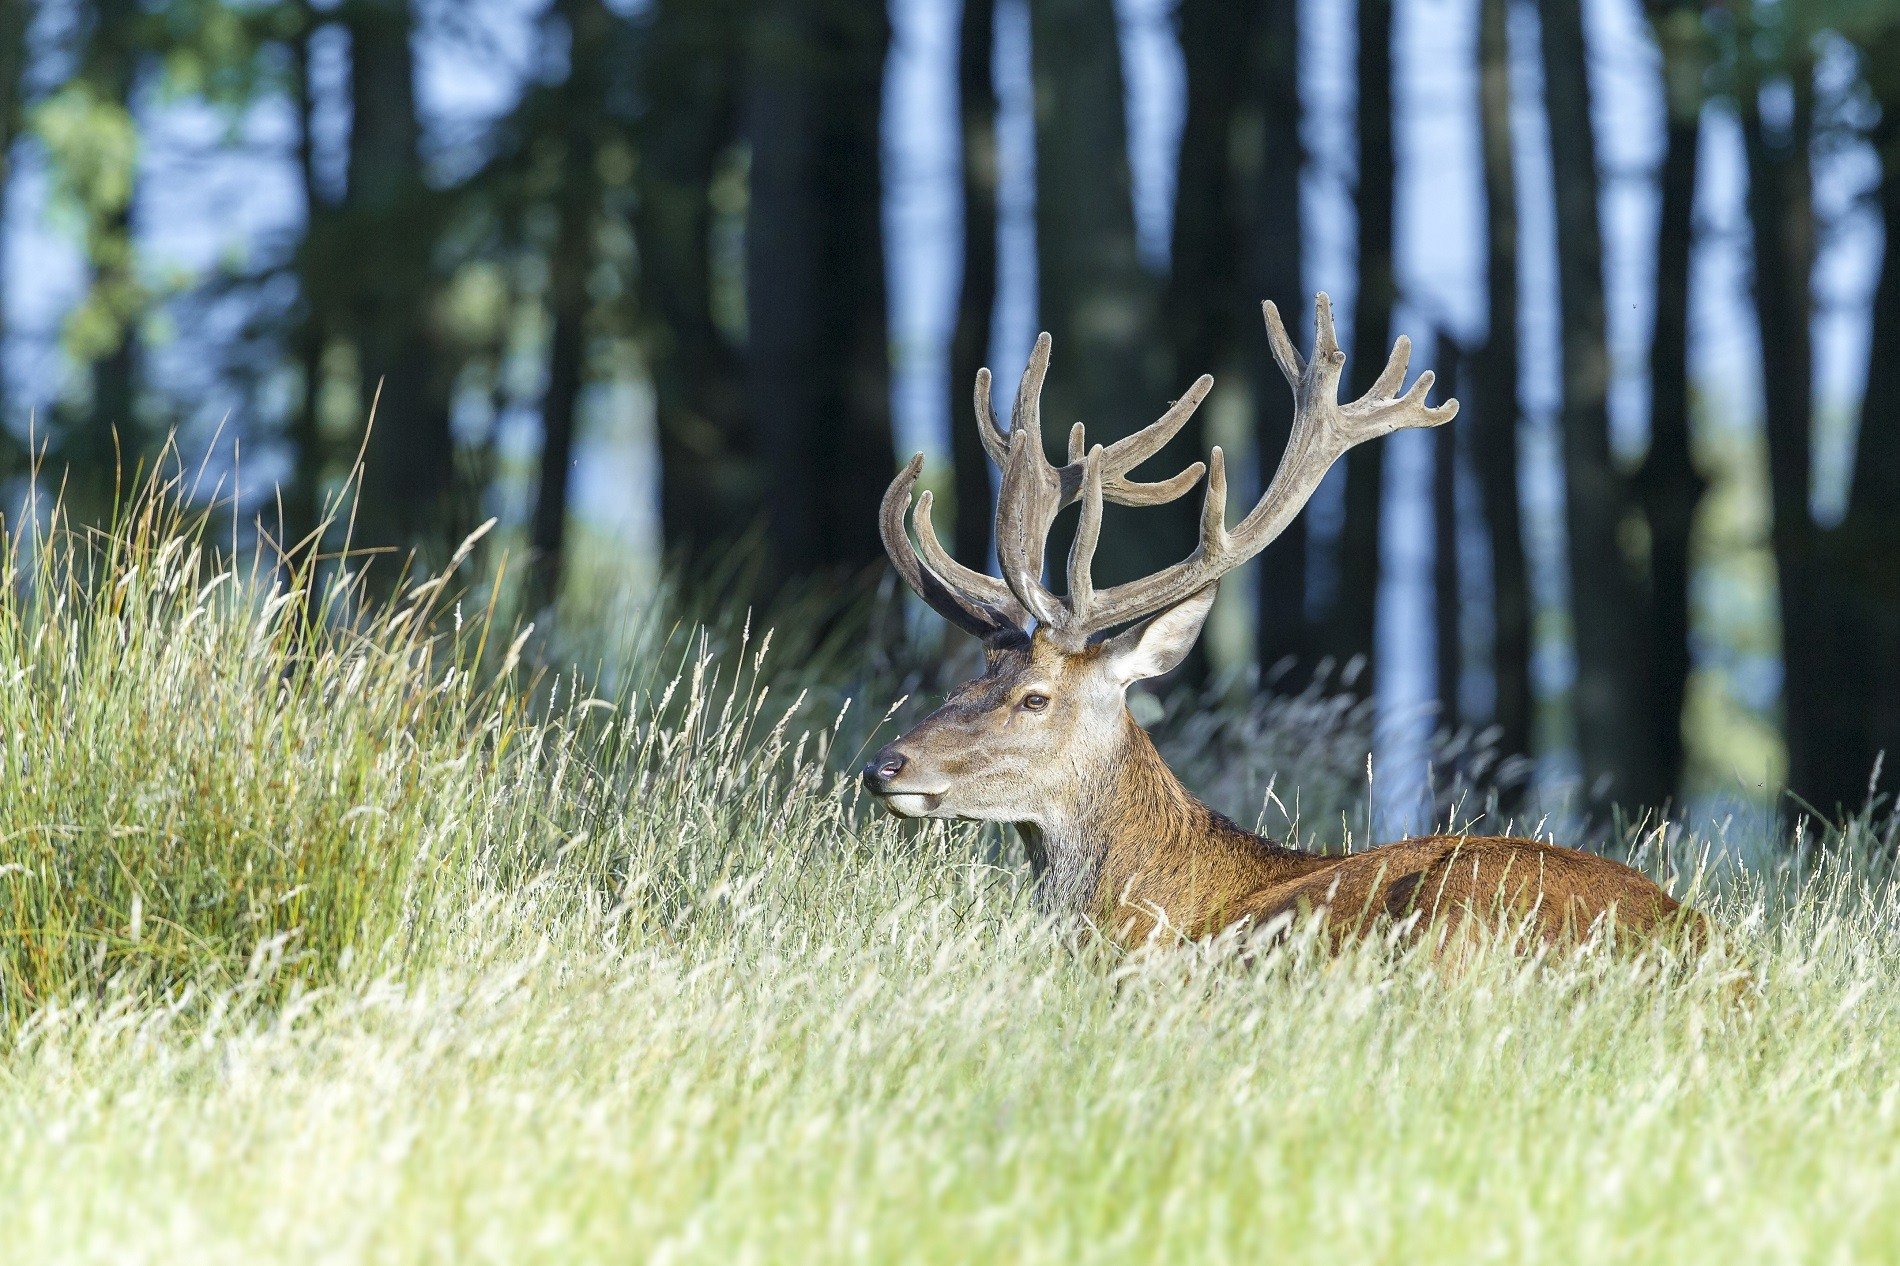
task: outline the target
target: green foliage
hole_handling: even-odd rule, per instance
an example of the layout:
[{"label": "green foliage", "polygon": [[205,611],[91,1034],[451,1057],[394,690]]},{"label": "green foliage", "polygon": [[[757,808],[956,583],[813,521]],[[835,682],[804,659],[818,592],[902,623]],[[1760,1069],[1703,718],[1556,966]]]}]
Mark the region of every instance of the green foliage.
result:
[{"label": "green foliage", "polygon": [[139,144],[137,123],[123,103],[104,96],[83,79],[63,85],[35,110],[34,125],[51,158],[56,209],[63,215],[79,222],[123,211],[130,203]]}]

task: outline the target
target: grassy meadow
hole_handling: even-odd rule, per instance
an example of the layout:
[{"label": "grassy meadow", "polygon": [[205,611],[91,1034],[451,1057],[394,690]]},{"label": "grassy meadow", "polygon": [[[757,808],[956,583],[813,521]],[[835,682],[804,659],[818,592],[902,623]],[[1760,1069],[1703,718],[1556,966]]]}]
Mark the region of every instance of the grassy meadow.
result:
[{"label": "grassy meadow", "polygon": [[[1228,943],[1118,956],[1034,918],[1017,855],[996,832],[899,826],[858,802],[849,774],[892,700],[927,677],[874,637],[776,634],[731,618],[676,620],[663,598],[579,617],[554,641],[493,615],[503,588],[460,573],[378,596],[350,571],[310,592],[150,498],[105,535],[41,526],[8,543],[0,621],[0,1259],[23,1262],[1450,1261],[1893,1261],[1900,1252],[1900,908],[1887,881],[1893,826],[1874,817],[1796,852],[1718,822],[1628,836],[1640,861],[1716,915],[1727,932],[1703,961],[1683,964],[1599,950],[1539,962],[1492,953],[1453,975],[1380,943],[1328,960],[1306,939],[1250,964]],[[1304,838],[1351,830],[1365,760],[1353,710],[1312,693],[1169,731],[1193,783],[1299,815]]]}]

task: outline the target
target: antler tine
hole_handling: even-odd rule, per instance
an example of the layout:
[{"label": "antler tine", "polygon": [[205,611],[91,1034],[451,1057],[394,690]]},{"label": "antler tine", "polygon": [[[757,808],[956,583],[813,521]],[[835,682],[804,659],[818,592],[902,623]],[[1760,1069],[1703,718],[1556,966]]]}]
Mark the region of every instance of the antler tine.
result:
[{"label": "antler tine", "polygon": [[951,586],[1020,626],[1027,619],[1007,587],[1002,581],[964,566],[955,560],[936,534],[932,518],[933,494],[927,489],[920,494],[912,514],[912,522],[924,564]]},{"label": "antler tine", "polygon": [[[1107,502],[1128,506],[1148,506],[1162,504],[1178,499],[1193,487],[1207,468],[1198,461],[1169,479],[1149,483],[1125,478],[1129,472],[1155,455],[1179,432],[1211,390],[1214,380],[1211,375],[1203,375],[1158,419],[1135,433],[1107,445],[1104,451],[1104,495]],[[1078,422],[1071,430],[1068,449],[1068,464],[1058,470],[1064,507],[1078,498],[1083,476],[1082,459],[1088,450],[1084,426]]]},{"label": "antler tine", "polygon": [[[1396,340],[1386,365],[1368,392],[1368,398],[1388,398],[1403,385],[1409,362],[1412,346],[1408,336],[1401,334]],[[1431,376],[1427,370],[1424,376]]]},{"label": "antler tine", "polygon": [[[1184,426],[1214,385],[1212,375],[1202,375],[1157,421],[1105,447],[1104,496],[1109,503],[1134,507],[1164,504],[1184,496],[1204,474],[1206,465],[1197,462],[1168,479],[1150,482],[1127,479],[1128,473],[1158,453]],[[987,368],[977,371],[974,393],[974,408],[980,441],[999,471],[1007,468],[1011,436],[1020,424],[1034,432],[1040,442],[1040,395],[1053,345],[1047,333],[1040,336],[1020,382],[1011,428],[1005,431],[993,407],[993,377]],[[1082,463],[1088,449],[1084,424],[1077,422],[1070,430],[1066,465],[1050,468],[1058,482],[1061,507],[1075,502],[1082,482]]]},{"label": "antler tine", "polygon": [[1269,300],[1262,303],[1263,314],[1268,332],[1270,348],[1277,364],[1288,381],[1297,386],[1305,372],[1305,361],[1288,336],[1276,304]]},{"label": "antler tine", "polygon": [[1287,337],[1276,307],[1267,302],[1262,310],[1274,356],[1295,391],[1294,421],[1286,452],[1261,500],[1233,530],[1225,526],[1225,459],[1218,449],[1212,454],[1201,524],[1201,540],[1189,558],[1156,574],[1096,593],[1091,622],[1096,631],[1124,623],[1184,599],[1253,557],[1278,536],[1306,504],[1330,467],[1354,445],[1401,429],[1441,425],[1457,415],[1455,399],[1433,408],[1425,403],[1434,379],[1428,370],[1402,395],[1395,396],[1409,362],[1410,340],[1399,339],[1384,369],[1367,394],[1344,406],[1337,401],[1337,388],[1345,358],[1337,343],[1329,297],[1323,292],[1316,297],[1314,353],[1304,362]]},{"label": "antler tine", "polygon": [[1011,432],[1009,453],[999,493],[995,521],[996,546],[1003,579],[1019,603],[1043,626],[1059,626],[1066,623],[1061,602],[1041,583],[1048,530],[1061,506],[1055,472],[1042,452],[1039,436],[1029,429],[1016,429]]},{"label": "antler tine", "polygon": [[994,408],[992,373],[987,367],[978,368],[974,389],[974,407],[982,446],[1000,472],[1008,463],[1010,436],[1018,429],[1027,428],[1035,433],[1040,441],[1040,395],[1052,349],[1052,337],[1044,331],[1039,336],[1021,377],[1009,431],[1004,430]]},{"label": "antler tine", "polygon": [[1119,478],[1105,486],[1105,495],[1109,501],[1124,506],[1141,507],[1165,504],[1177,500],[1191,490],[1207,470],[1206,463],[1198,461],[1169,479],[1150,483],[1141,483]]},{"label": "antler tine", "polygon": [[977,370],[974,393],[975,412],[980,440],[991,461],[1001,470],[1008,461],[1008,434],[1003,429],[994,409],[992,398],[992,375],[988,367]]},{"label": "antler tine", "polygon": [[1228,549],[1228,535],[1225,522],[1227,495],[1227,487],[1224,452],[1220,446],[1215,446],[1211,451],[1207,486],[1201,515],[1199,552],[1208,556],[1220,556]]},{"label": "antler tine", "polygon": [[1105,469],[1110,477],[1104,491],[1109,500],[1126,505],[1154,505],[1177,499],[1191,488],[1207,467],[1197,462],[1170,479],[1151,483],[1134,482],[1125,478],[1126,474],[1160,452],[1193,415],[1214,385],[1213,376],[1204,374],[1155,422],[1109,446],[1105,455]]},{"label": "antler tine", "polygon": [[1103,512],[1105,449],[1098,444],[1087,455],[1083,463],[1083,478],[1079,493],[1080,515],[1068,562],[1067,575],[1067,601],[1071,622],[1086,624],[1092,612],[1095,594],[1092,576],[1092,562],[1098,544]]},{"label": "antler tine", "polygon": [[[940,564],[949,561],[950,567],[941,571],[919,559],[906,532],[905,519],[924,460],[921,452],[911,459],[889,486],[880,507],[880,534],[894,567],[909,585],[934,610],[960,628],[987,642],[1020,634],[1028,620],[1001,584],[951,563],[929,524],[930,493],[925,492],[919,501],[915,520],[927,555]],[[973,577],[981,584],[969,583]]]},{"label": "antler tine", "polygon": [[1035,440],[1037,456],[1042,456],[1040,397],[1045,380],[1052,351],[1052,338],[1046,331],[1038,336],[1019,383],[1018,392],[1011,420],[1011,437],[1025,432]]}]

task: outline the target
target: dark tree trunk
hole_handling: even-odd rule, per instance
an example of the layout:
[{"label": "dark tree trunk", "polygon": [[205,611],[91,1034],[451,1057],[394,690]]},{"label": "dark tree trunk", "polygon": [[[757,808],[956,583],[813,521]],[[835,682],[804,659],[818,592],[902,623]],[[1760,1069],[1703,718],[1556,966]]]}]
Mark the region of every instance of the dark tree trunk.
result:
[{"label": "dark tree trunk", "polygon": [[736,142],[744,40],[744,22],[735,0],[655,0],[643,22],[638,76],[642,109],[634,134],[640,155],[633,227],[639,253],[638,284],[641,337],[654,387],[660,468],[662,536],[668,550],[678,556],[701,555],[747,528],[762,509],[753,445],[744,422],[746,405],[743,361],[732,332],[717,317],[714,183]]},{"label": "dark tree trunk", "polygon": [[876,509],[894,470],[881,213],[880,127],[884,64],[891,31],[883,7],[846,0],[774,0],[765,7],[755,34],[747,125],[751,144],[751,198],[747,240],[751,407],[766,479],[768,520],[777,563],[792,572],[863,568],[883,558]]},{"label": "dark tree trunk", "polygon": [[[1248,117],[1256,92],[1249,77],[1261,8],[1257,0],[1185,0],[1179,11],[1180,37],[1185,59],[1186,109],[1179,151],[1170,276],[1163,300],[1166,332],[1172,355],[1171,383],[1184,384],[1209,371],[1226,380],[1246,377],[1228,371],[1251,363],[1236,339],[1239,321],[1251,319],[1246,288],[1253,279],[1234,262],[1245,259],[1251,235],[1246,213],[1252,191],[1243,187],[1258,156],[1243,154]],[[1207,443],[1203,418],[1191,417],[1176,444],[1181,453],[1205,451]],[[1191,532],[1198,501],[1189,497],[1166,508],[1177,533]],[[1208,665],[1204,646],[1197,646],[1182,669],[1188,680],[1204,679]]]},{"label": "dark tree trunk", "polygon": [[[1251,320],[1245,287],[1251,279],[1234,266],[1248,239],[1233,162],[1244,94],[1249,91],[1250,50],[1259,16],[1257,0],[1183,0],[1179,15],[1186,79],[1186,107],[1179,152],[1171,254],[1172,270],[1163,303],[1173,362],[1171,381],[1186,384],[1202,373],[1222,371],[1237,348],[1235,333],[1241,319]],[[1188,421],[1197,433],[1192,447],[1202,448],[1198,418]]]},{"label": "dark tree trunk", "polygon": [[1667,139],[1658,178],[1661,200],[1657,233],[1655,295],[1656,309],[1650,352],[1651,409],[1649,446],[1636,486],[1648,530],[1650,591],[1652,604],[1653,705],[1649,712],[1660,781],[1672,788],[1681,788],[1685,761],[1683,718],[1691,668],[1691,534],[1705,483],[1695,467],[1692,450],[1689,387],[1689,308],[1702,94],[1701,75],[1707,60],[1699,4],[1651,4],[1661,56]]},{"label": "dark tree trunk", "polygon": [[[1258,303],[1270,298],[1295,320],[1302,311],[1299,110],[1295,5],[1289,0],[1188,0],[1180,10],[1181,37],[1187,64],[1187,109],[1180,152],[1170,281],[1164,305],[1174,361],[1172,382],[1185,384],[1204,371],[1247,383],[1252,399],[1258,457],[1264,479],[1285,447],[1290,421],[1286,385],[1273,363],[1259,322]],[[1267,667],[1306,655],[1304,519],[1298,519],[1259,563],[1256,656]],[[1182,448],[1205,448],[1204,433],[1194,433]],[[1199,511],[1192,500],[1179,503],[1188,517]]]},{"label": "dark tree trunk", "polygon": [[607,108],[608,65],[614,16],[599,0],[563,0],[557,8],[568,36],[569,76],[560,94],[562,127],[560,178],[556,190],[557,226],[550,261],[550,340],[548,382],[542,409],[543,432],[535,504],[530,526],[531,572],[529,600],[534,608],[555,604],[559,597],[564,565],[571,472],[581,396],[585,385],[587,325],[591,310],[588,282],[594,265],[596,232],[602,194],[598,177],[599,122]]},{"label": "dark tree trunk", "polygon": [[1645,711],[1653,705],[1648,682],[1647,603],[1642,578],[1625,552],[1622,529],[1628,514],[1628,492],[1610,447],[1607,402],[1609,372],[1598,173],[1587,69],[1588,58],[1579,0],[1544,0],[1540,6],[1545,89],[1555,191],[1563,365],[1561,423],[1572,618],[1577,664],[1574,702],[1586,790],[1632,809],[1664,803],[1676,790],[1662,780]]},{"label": "dark tree trunk", "polygon": [[988,360],[998,288],[998,105],[994,85],[995,0],[963,0],[958,66],[962,151],[963,262],[957,317],[950,353],[950,421],[955,472],[955,550],[968,565],[983,568],[991,550],[992,489],[989,459],[980,442],[973,416],[972,393],[976,373]]},{"label": "dark tree trunk", "polygon": [[[1165,409],[1156,364],[1165,356],[1152,327],[1158,296],[1138,257],[1126,131],[1123,76],[1115,7],[1111,0],[1030,0],[1036,131],[1036,213],[1042,325],[1054,336],[1054,358],[1043,400],[1044,437],[1060,447],[1072,423],[1086,422],[1090,443],[1110,443],[1149,423]],[[1191,547],[1187,516],[1110,512],[1105,519],[1096,563],[1097,583],[1116,583],[1178,561]],[[1198,457],[1179,436],[1150,468],[1171,473]],[[1073,526],[1066,518],[1051,537],[1048,555],[1059,569]]]},{"label": "dark tree trunk", "polygon": [[[125,159],[131,165],[121,181],[100,181],[88,208],[87,257],[92,270],[90,304],[98,310],[94,329],[109,332],[105,341],[90,351],[90,419],[71,454],[74,464],[72,491],[97,503],[87,506],[87,513],[106,513],[118,472],[136,462],[143,446],[137,410],[140,365],[138,325],[145,301],[136,272],[134,211],[137,202],[139,157],[135,152]],[[96,92],[135,119],[142,12],[137,0],[96,0],[83,71]]]},{"label": "dark tree trunk", "polygon": [[[1880,789],[1891,796],[1900,755],[1900,558],[1893,544],[1900,539],[1900,123],[1891,104],[1876,137],[1883,164],[1878,200],[1887,244],[1874,301],[1872,345],[1846,516],[1824,550],[1832,589],[1813,621],[1815,633],[1826,638],[1823,649],[1827,677],[1818,684],[1812,710],[1817,728],[1832,740],[1817,786],[1827,799],[1810,801],[1825,810],[1861,807],[1877,763],[1882,771]],[[1893,31],[1880,51],[1890,59],[1900,56],[1900,29]]]},{"label": "dark tree trunk", "polygon": [[[1306,307],[1301,199],[1302,163],[1298,0],[1264,0],[1264,15],[1253,43],[1251,110],[1257,111],[1257,120],[1244,116],[1238,151],[1250,160],[1240,173],[1243,196],[1251,189],[1253,203],[1244,258],[1251,281],[1247,321],[1263,299],[1275,302],[1287,321],[1298,323]],[[1313,653],[1307,609],[1307,528],[1302,514],[1255,563],[1259,596],[1256,621],[1256,654],[1263,667],[1306,660]],[[1256,454],[1264,484],[1288,441],[1291,422],[1290,390],[1273,361],[1261,326],[1252,327],[1249,337]]]},{"label": "dark tree trunk", "polygon": [[550,279],[551,330],[547,386],[542,409],[542,444],[538,469],[536,498],[530,526],[531,571],[530,600],[535,609],[552,604],[558,599],[563,572],[573,451],[580,400],[584,384],[586,327],[590,307],[587,291],[587,275],[592,262],[595,199],[588,198],[583,208],[582,191],[563,190]]},{"label": "dark tree trunk", "polygon": [[305,234],[298,260],[302,308],[293,337],[303,393],[289,425],[293,464],[283,492],[285,547],[294,546],[317,531],[326,467],[321,425],[321,410],[327,348],[335,332],[331,311],[337,255],[331,205],[322,191],[316,167],[316,106],[310,46],[321,22],[313,5],[306,0],[297,6],[298,26],[289,43],[292,95],[297,127],[296,152],[305,220]]},{"label": "dark tree trunk", "polygon": [[1741,92],[1740,114],[1749,174],[1747,205],[1755,246],[1754,306],[1760,342],[1771,511],[1771,542],[1776,564],[1783,650],[1783,704],[1790,790],[1806,802],[1828,812],[1844,799],[1839,738],[1823,725],[1816,708],[1828,674],[1821,648],[1807,631],[1819,594],[1816,572],[1817,535],[1811,512],[1813,355],[1811,329],[1815,229],[1812,188],[1813,91],[1811,66],[1798,62],[1787,69],[1793,107],[1782,127],[1763,116],[1757,82]]},{"label": "dark tree trunk", "polygon": [[[1391,82],[1392,0],[1359,0],[1357,48],[1357,243],[1358,277],[1353,310],[1348,392],[1355,397],[1368,390],[1384,366],[1392,344],[1391,329],[1396,290],[1394,268],[1394,162]],[[1374,692],[1373,659],[1380,573],[1379,561],[1383,492],[1383,444],[1363,444],[1349,452],[1346,462],[1345,514],[1340,536],[1338,597],[1330,622],[1330,649],[1342,665],[1358,661],[1365,666],[1355,688],[1369,698]]]},{"label": "dark tree trunk", "polygon": [[341,11],[350,34],[352,116],[343,233],[356,255],[349,319],[356,350],[365,420],[375,411],[365,454],[356,543],[403,548],[441,541],[452,524],[450,498],[454,485],[454,456],[449,414],[451,385],[433,324],[440,283],[433,258],[440,213],[422,176],[419,120],[415,104],[414,15],[410,0],[351,0]]},{"label": "dark tree trunk", "polygon": [[[1459,558],[1458,474],[1461,425],[1455,421],[1433,430],[1432,504],[1436,681],[1441,723],[1454,727],[1460,722],[1463,679],[1462,592]],[[1437,371],[1440,398],[1457,398],[1465,353],[1447,330],[1439,330],[1434,340],[1434,367]]]},{"label": "dark tree trunk", "polygon": [[1801,616],[1797,634],[1818,674],[1803,713],[1812,728],[1803,765],[1804,783],[1790,782],[1801,799],[1828,815],[1865,807],[1876,769],[1880,770],[1879,792],[1892,796],[1895,762],[1900,760],[1900,567],[1893,544],[1900,536],[1900,23],[1891,23],[1864,36],[1861,61],[1868,86],[1883,112],[1870,137],[1882,165],[1877,204],[1885,235],[1885,251],[1873,300],[1871,345],[1847,507],[1842,523],[1817,541],[1815,601]]},{"label": "dark tree trunk", "polygon": [[[32,6],[24,0],[0,8],[0,223],[5,223],[13,172],[11,154],[23,128],[27,34]],[[0,250],[0,475],[14,474],[20,454],[13,438],[11,404],[4,371],[7,332],[5,309],[8,292],[5,252]]]},{"label": "dark tree trunk", "polygon": [[[1486,235],[1488,332],[1485,345],[1474,358],[1472,440],[1473,463],[1485,519],[1492,580],[1493,634],[1491,657],[1494,692],[1493,717],[1500,756],[1507,761],[1531,756],[1534,700],[1531,685],[1531,598],[1523,532],[1519,482],[1518,195],[1513,143],[1513,113],[1508,34],[1510,0],[1482,0],[1479,38],[1481,127],[1487,231]],[[1520,804],[1522,787],[1515,778],[1501,779],[1502,811],[1508,816]]]}]

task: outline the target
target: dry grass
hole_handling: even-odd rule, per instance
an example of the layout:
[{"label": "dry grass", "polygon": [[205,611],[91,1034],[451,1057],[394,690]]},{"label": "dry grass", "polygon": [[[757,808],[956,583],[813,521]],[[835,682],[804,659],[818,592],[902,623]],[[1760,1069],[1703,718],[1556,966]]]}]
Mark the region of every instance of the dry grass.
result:
[{"label": "dry grass", "polygon": [[[0,868],[0,1188],[7,1258],[25,1261],[1225,1260],[1772,1261],[1900,1257],[1900,1078],[1900,906],[1874,881],[1883,840],[1866,828],[1820,874],[1774,883],[1731,873],[1704,895],[1733,932],[1722,952],[1684,971],[1604,952],[1535,963],[1495,954],[1453,978],[1375,944],[1335,962],[1300,944],[1248,968],[1223,945],[1112,959],[1034,921],[1018,874],[965,830],[908,830],[868,816],[835,774],[877,718],[786,696],[761,637],[686,637],[662,621],[620,623],[652,671],[620,676],[611,700],[506,663],[511,642],[440,585],[352,614],[348,588],[311,606],[154,507],[102,541],[50,534],[0,593]],[[1755,993],[1734,1002],[1734,954],[1753,963]]]}]

